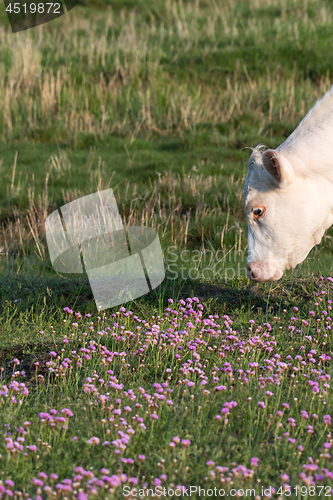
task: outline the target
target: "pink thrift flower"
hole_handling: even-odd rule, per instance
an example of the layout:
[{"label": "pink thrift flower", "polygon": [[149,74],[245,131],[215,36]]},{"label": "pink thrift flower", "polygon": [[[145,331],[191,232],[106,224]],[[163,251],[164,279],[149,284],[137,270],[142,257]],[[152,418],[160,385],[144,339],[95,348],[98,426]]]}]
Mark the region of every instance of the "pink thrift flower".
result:
[{"label": "pink thrift flower", "polygon": [[181,442],[181,443],[183,447],[184,448],[188,447],[191,443],[191,441],[187,439],[183,439]]},{"label": "pink thrift flower", "polygon": [[65,414],[66,416],[70,418],[73,417],[73,413],[71,412],[72,411],[66,408],[65,408],[61,410],[61,413]]},{"label": "pink thrift flower", "polygon": [[97,437],[94,436],[88,440],[87,441],[88,444],[97,444],[97,446],[100,442],[100,439]]},{"label": "pink thrift flower", "polygon": [[88,500],[88,498],[84,492],[79,492],[77,496],[77,499],[80,500]]},{"label": "pink thrift flower", "polygon": [[33,485],[42,487],[44,484],[45,483],[41,480],[37,478],[32,477],[34,478],[32,478],[32,483]]}]

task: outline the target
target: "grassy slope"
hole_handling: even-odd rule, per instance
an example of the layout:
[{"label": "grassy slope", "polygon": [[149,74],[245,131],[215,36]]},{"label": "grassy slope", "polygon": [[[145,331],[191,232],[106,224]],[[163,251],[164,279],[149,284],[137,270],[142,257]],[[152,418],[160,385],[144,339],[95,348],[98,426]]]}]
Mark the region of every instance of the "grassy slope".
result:
[{"label": "grassy slope", "polygon": [[[253,285],[244,278],[226,281],[225,269],[246,263],[246,226],[242,208],[242,188],[249,150],[243,148],[265,143],[274,148],[286,138],[313,103],[329,88],[333,62],[327,55],[332,42],[332,5],[328,2],[271,1],[200,2],[195,9],[192,2],[99,2],[97,6],[86,2],[65,17],[35,30],[15,35],[10,34],[1,3],[0,103],[1,167],[0,204],[2,256],[0,360],[8,378],[13,371],[12,358],[19,358],[31,388],[35,385],[34,361],[39,360],[44,377],[50,349],[62,349],[64,333],[62,323],[64,306],[95,316],[95,306],[87,279],[79,276],[57,276],[48,263],[43,221],[48,214],[65,202],[106,187],[114,188],[122,215],[133,223],[140,221],[158,228],[165,255],[169,246],[177,246],[177,251],[222,248],[241,248],[245,259],[232,257],[232,261],[220,264],[221,276],[202,275],[203,267],[212,270],[214,263],[203,261],[198,279],[166,279],[162,287],[129,305],[132,311],[148,320],[152,314],[161,315],[169,297],[174,299],[198,296],[205,307],[204,314],[229,314],[242,341],[248,338],[248,320],[255,317],[257,324],[274,323],[273,315],[284,318],[283,309],[289,310],[281,332],[274,326],[279,343],[275,351],[283,356],[299,353],[301,343],[329,354],[333,346],[311,327],[312,340],[291,336],[288,328],[295,304],[300,308],[300,317],[308,319],[315,292],[322,288],[317,275],[331,272],[330,230],[321,247],[312,251],[305,264],[275,285]],[[214,394],[211,410],[199,386],[195,393],[195,404],[204,407],[203,416],[183,417],[190,400],[179,390],[175,396],[178,416],[171,425],[173,413],[163,407],[159,434],[168,421],[167,441],[180,432],[199,443],[191,455],[189,480],[203,484],[206,461],[248,463],[250,456],[268,457],[260,472],[264,484],[278,484],[280,472],[293,470],[293,485],[301,465],[297,460],[288,466],[289,448],[278,443],[258,413],[249,428],[248,395],[253,396],[254,404],[266,397],[255,376],[246,390],[239,388],[228,396],[239,401],[241,411],[229,439],[216,428],[212,434],[206,422],[220,411],[220,400]],[[75,461],[90,467],[91,452],[84,447],[88,434],[86,420],[77,420],[71,434],[81,435],[79,449],[63,438],[53,441],[63,452],[44,458],[39,466],[29,461],[28,474],[57,468],[62,479],[70,476]],[[73,379],[59,391],[53,389],[52,405],[69,404],[81,416],[86,397],[75,383],[83,376],[79,369]],[[164,381],[163,371],[170,363],[169,351],[164,356],[161,373],[155,371],[156,360],[154,350],[147,357],[153,368],[141,371],[141,378],[127,376],[125,388],[141,385],[150,389],[153,381]],[[32,392],[24,410],[32,420],[33,438],[39,436],[39,419],[35,413],[49,408],[49,387],[39,395]],[[272,414],[283,400],[293,404],[291,416],[300,418],[290,380],[287,376],[272,403]],[[164,457],[155,434],[145,449],[149,460],[144,474],[157,476],[156,462]],[[216,353],[210,358],[207,373],[225,361],[239,363],[231,352],[222,362]],[[93,409],[88,419],[94,434],[100,432],[100,411]],[[299,406],[309,411],[310,397],[303,386],[298,390]],[[317,439],[324,432],[320,426],[306,451],[319,458]],[[180,472],[167,474],[176,483],[185,477],[185,464],[179,451]],[[137,455],[147,443],[141,433],[130,452]],[[17,466],[17,484],[23,485],[26,470]],[[330,411],[330,397],[324,409],[316,399],[318,415]],[[252,354],[260,364],[268,353],[264,352]],[[4,467],[7,478],[12,474],[12,464],[9,460]],[[13,413],[10,405],[3,414],[5,424]],[[108,461],[107,455],[100,454],[97,469]],[[111,339],[104,339],[109,348],[121,350]],[[14,416],[14,426],[22,424],[19,410]],[[300,444],[307,440],[305,429],[301,425]],[[246,356],[238,365],[246,369],[250,359]],[[101,368],[94,360],[89,366],[90,371]],[[122,379],[122,367],[117,365],[114,372]],[[16,150],[18,154],[14,177],[13,167]],[[78,347],[76,337],[68,349]],[[214,447],[216,434],[222,439]],[[100,338],[93,332],[88,340]],[[208,347],[213,349],[214,339],[209,340]],[[220,382],[231,384],[223,375]],[[212,353],[203,349],[202,357]],[[186,350],[183,362],[191,355]],[[54,337],[51,325],[58,331]],[[137,368],[135,355],[131,362]],[[274,455],[274,468],[269,463]],[[114,467],[113,460],[105,465]]]}]

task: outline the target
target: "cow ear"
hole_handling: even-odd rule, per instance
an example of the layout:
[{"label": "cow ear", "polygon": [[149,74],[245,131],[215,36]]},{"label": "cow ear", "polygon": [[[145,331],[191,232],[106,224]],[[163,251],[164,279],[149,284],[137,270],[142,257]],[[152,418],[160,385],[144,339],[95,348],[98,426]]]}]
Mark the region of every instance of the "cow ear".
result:
[{"label": "cow ear", "polygon": [[292,167],[288,160],[276,151],[276,150],[268,149],[263,154],[263,164],[265,168],[272,178],[275,183],[281,188],[287,187],[292,181],[294,177],[294,172]]}]

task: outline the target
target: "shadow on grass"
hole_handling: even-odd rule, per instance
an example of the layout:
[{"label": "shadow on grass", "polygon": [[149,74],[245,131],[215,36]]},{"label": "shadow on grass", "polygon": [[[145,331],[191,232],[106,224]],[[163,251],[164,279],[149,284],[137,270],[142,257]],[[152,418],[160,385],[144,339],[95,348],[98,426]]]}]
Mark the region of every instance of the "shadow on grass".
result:
[{"label": "shadow on grass", "polygon": [[[167,274],[163,283],[150,293],[125,305],[129,309],[138,311],[147,312],[155,310],[157,304],[162,308],[168,307],[168,299],[178,300],[196,296],[204,303],[206,312],[207,305],[216,314],[221,314],[228,311],[233,312],[241,308],[245,311],[256,311],[260,307],[265,313],[270,307],[277,313],[297,301],[299,309],[312,298],[314,289],[319,280],[319,272],[306,277],[285,277],[277,283],[254,283],[246,279],[234,279],[228,283],[222,280],[200,280],[182,279],[174,280]],[[0,318],[4,319],[8,314],[12,318],[17,317],[22,313],[30,312],[35,316],[47,311],[49,317],[51,313],[57,316],[63,317],[63,309],[67,307],[83,314],[89,313],[93,316],[101,315],[104,311],[97,311],[90,285],[87,277],[80,275],[71,275],[67,278],[60,275],[40,278],[19,275],[15,276],[0,277]],[[118,310],[120,306],[105,311],[108,315]]]}]

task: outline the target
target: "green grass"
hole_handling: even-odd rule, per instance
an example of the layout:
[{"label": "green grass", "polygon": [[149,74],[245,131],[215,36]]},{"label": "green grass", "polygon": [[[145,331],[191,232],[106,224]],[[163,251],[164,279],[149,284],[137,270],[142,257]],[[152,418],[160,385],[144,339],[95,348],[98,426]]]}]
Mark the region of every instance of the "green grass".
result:
[{"label": "green grass", "polygon": [[[164,474],[162,484],[171,488],[179,485],[223,488],[231,497],[231,488],[254,488],[262,498],[261,487],[274,487],[283,499],[281,484],[303,487],[302,494],[293,489],[291,498],[325,498],[319,486],[332,487],[332,461],[322,444],[331,441],[331,425],[326,426],[322,416],[332,413],[330,391],[321,377],[331,374],[331,357],[330,322],[331,282],[319,278],[332,275],[332,228],[327,231],[320,246],[313,249],[304,263],[285,273],[279,283],[255,284],[246,280],[247,226],[243,210],[243,188],[250,149],[260,143],[276,148],[293,130],[318,98],[330,88],[333,66],[331,58],[333,6],[328,0],[168,1],[132,0],[125,1],[85,1],[64,17],[38,28],[12,35],[2,3],[0,7],[0,294],[0,361],[2,394],[0,398],[0,499],[6,479],[16,482],[5,486],[26,498],[51,498],[54,490],[58,498],[79,498],[80,488],[89,498],[123,498],[122,486],[115,486],[124,473],[138,479],[138,489]],[[44,225],[48,215],[73,199],[112,187],[124,224],[151,226],[158,231],[165,258],[166,279],[157,289],[125,306],[134,313],[126,316],[116,308],[98,315],[87,275],[56,273],[50,264]],[[197,296],[203,306],[203,316],[191,328],[196,316],[184,317],[177,300]],[[70,408],[65,429],[42,421],[38,413]],[[131,426],[135,432],[117,456],[114,445],[102,446],[103,441],[113,442]],[[74,481],[78,465],[97,477],[106,476],[92,493],[87,471]],[[32,479],[40,473],[57,473],[59,480],[41,479],[52,489],[42,488]],[[170,297],[179,313],[176,327],[165,313]],[[174,435],[192,441],[188,448],[168,446]],[[237,401],[226,423],[220,409],[229,401]],[[73,479],[73,492],[60,491],[63,479]],[[19,427],[28,428],[24,443],[17,441]],[[158,399],[156,383],[163,384],[165,400]],[[316,351],[304,366],[294,356],[306,359],[311,349]],[[13,453],[10,438],[24,447]],[[318,382],[319,392],[314,392],[307,380]],[[152,401],[141,396],[139,386],[152,396]],[[305,472],[312,459],[319,469]],[[112,410],[120,407],[126,424]],[[235,469],[238,465],[246,466],[245,476]],[[114,354],[103,357],[101,345]],[[259,458],[258,468],[250,464],[253,457]],[[121,462],[122,457],[134,459],[134,464]],[[79,349],[88,347],[90,360]],[[95,435],[101,443],[87,443]],[[276,353],[287,366],[277,364]],[[197,371],[189,371],[189,358]],[[144,429],[134,417],[143,418]],[[315,495],[308,488],[315,481]],[[25,447],[37,445],[36,453]],[[234,375],[227,375],[228,362]],[[92,380],[84,391],[87,376]],[[243,498],[255,498],[249,491]],[[249,332],[250,319],[256,322]],[[58,354],[52,362],[51,350]],[[308,421],[300,412],[308,411]],[[267,408],[258,409],[261,400]]]},{"label": "green grass", "polygon": [[[301,481],[298,475],[312,459],[324,478],[316,480],[316,498],[323,498],[332,482],[326,470],[331,470],[331,456],[323,451],[323,442],[330,443],[330,426],[322,417],[330,413],[330,389],[324,385],[323,375],[331,372],[329,359],[332,343],[324,328],[332,322],[324,313],[331,308],[332,286],[320,280],[313,280],[311,285],[300,282],[285,293],[284,301],[277,304],[267,296],[265,307],[254,308],[255,300],[243,295],[243,304],[227,307],[235,321],[227,318],[215,300],[204,300],[203,318],[195,303],[187,318],[177,304],[169,306],[179,312],[175,325],[162,306],[168,294],[179,295],[175,289],[156,295],[154,304],[140,301],[131,304],[132,314],[117,313],[116,318],[107,313],[98,318],[70,314],[52,310],[47,300],[37,302],[35,311],[18,314],[8,303],[1,330],[7,345],[2,351],[3,378],[9,388],[8,395],[2,394],[1,420],[5,425],[7,450],[4,439],[0,447],[3,476],[31,495],[39,491],[35,479],[39,473],[58,474],[59,480],[72,479],[78,466],[104,480],[97,488],[99,498],[121,498],[130,477],[138,478],[140,490],[162,475],[164,486],[181,485],[208,489],[221,488],[233,496],[232,487],[254,489],[259,495],[262,487],[274,486],[281,494],[283,482],[299,488],[304,498],[310,498],[306,488],[308,472]],[[67,408],[74,414],[64,422],[50,426],[48,417],[38,416],[41,411],[50,414],[51,408]],[[131,437],[125,448],[117,456],[110,442],[119,438],[118,429]],[[37,446],[36,451],[26,448],[26,459],[20,450],[13,454],[10,448],[20,435],[25,437],[24,446]],[[84,476],[75,480],[74,491],[85,491],[90,499],[91,488]],[[169,448],[174,436],[191,440],[186,449],[180,444]],[[229,401],[237,402],[226,420],[220,409]],[[44,491],[45,496],[61,488],[42,476],[42,480],[51,488]],[[307,354],[311,348],[316,351],[304,365],[294,356]],[[123,478],[123,487],[107,482],[109,476]],[[164,399],[158,400],[157,384],[164,383]],[[155,330],[135,318],[150,320],[151,309]],[[318,392],[314,392],[308,381],[318,381]],[[259,458],[258,468],[250,464],[252,457]],[[134,464],[120,462],[121,457],[133,459]],[[245,476],[236,471],[237,466],[245,466]],[[292,309],[296,293],[299,312]],[[144,398],[140,387],[155,399]],[[114,412],[115,408],[122,409],[122,420]],[[22,387],[15,393],[15,382],[20,382]],[[256,325],[249,330],[249,317]],[[142,464],[139,459],[139,454],[147,457]],[[265,402],[265,408],[258,408],[259,401]],[[119,358],[119,352],[126,353],[126,359]],[[291,481],[279,477],[287,473]],[[308,412],[309,422],[300,411]],[[90,357],[84,359],[81,347]],[[307,425],[312,425],[313,433],[309,434]],[[225,369],[232,366],[231,376]],[[95,445],[87,442],[95,437]],[[20,395],[26,387],[29,393]],[[191,364],[197,369],[190,373]],[[49,288],[46,296],[53,295]],[[150,414],[158,415],[155,421]]]}]

